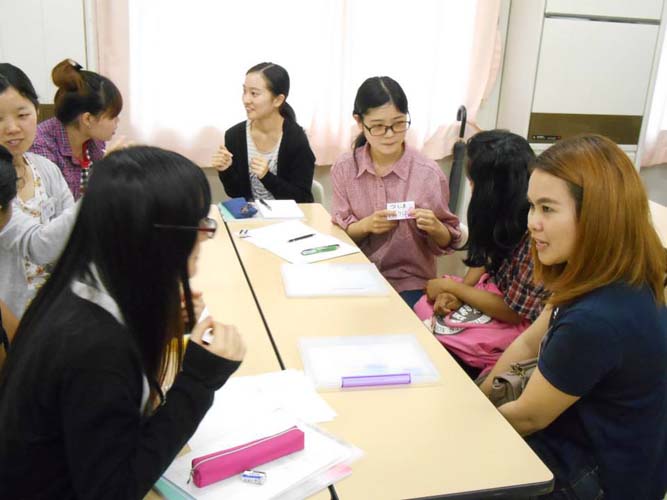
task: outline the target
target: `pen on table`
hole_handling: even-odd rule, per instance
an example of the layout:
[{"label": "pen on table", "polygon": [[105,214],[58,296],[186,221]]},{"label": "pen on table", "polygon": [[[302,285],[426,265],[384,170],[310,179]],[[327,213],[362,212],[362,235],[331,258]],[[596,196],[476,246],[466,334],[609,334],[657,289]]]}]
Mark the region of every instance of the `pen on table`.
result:
[{"label": "pen on table", "polygon": [[308,234],[293,238],[288,240],[288,242],[293,242],[301,240],[314,236],[314,233],[310,233],[312,234]]},{"label": "pen on table", "polygon": [[339,244],[334,244],[312,248],[306,249],[301,252],[301,255],[306,256],[313,255],[319,253],[333,251],[337,250],[340,246]]},{"label": "pen on table", "polygon": [[273,210],[272,209],[270,206],[264,199],[260,198],[259,197],[259,202],[263,205],[269,210]]}]

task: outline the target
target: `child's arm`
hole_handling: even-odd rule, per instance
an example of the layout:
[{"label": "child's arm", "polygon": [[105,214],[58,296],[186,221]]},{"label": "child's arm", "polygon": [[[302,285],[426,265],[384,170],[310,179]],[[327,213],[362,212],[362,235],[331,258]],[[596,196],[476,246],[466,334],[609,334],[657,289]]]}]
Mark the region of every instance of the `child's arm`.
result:
[{"label": "child's arm", "polygon": [[465,275],[463,279],[463,283],[469,286],[474,286],[478,283],[480,279],[486,272],[486,268],[483,266],[479,267],[473,267],[469,268]]},{"label": "child's arm", "polygon": [[[435,301],[438,295],[449,291],[446,278],[436,278],[428,281],[426,290],[429,300]],[[469,286],[475,286],[481,277],[486,271],[484,267],[478,267],[476,268],[469,268],[463,279],[463,283]]]},{"label": "child's arm", "polygon": [[[503,297],[487,291],[478,289],[463,283],[459,283],[449,278],[440,278],[438,285],[439,293],[451,293],[461,301],[500,321],[512,324],[517,324],[521,322],[522,318],[505,303]],[[431,282],[427,287],[427,293],[431,299],[430,287],[432,292]]]}]

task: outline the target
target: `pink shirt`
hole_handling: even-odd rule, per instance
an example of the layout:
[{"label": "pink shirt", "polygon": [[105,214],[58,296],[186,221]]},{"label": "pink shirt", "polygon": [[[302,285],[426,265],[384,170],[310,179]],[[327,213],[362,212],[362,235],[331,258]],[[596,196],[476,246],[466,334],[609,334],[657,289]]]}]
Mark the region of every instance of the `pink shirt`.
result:
[{"label": "pink shirt", "polygon": [[[386,209],[389,202],[415,201],[415,207],[431,209],[439,220],[447,227],[452,236],[450,247],[460,240],[459,219],[448,209],[449,193],[447,178],[435,162],[425,157],[414,149],[406,146],[404,154],[382,178],[376,176],[368,145],[356,150],[356,166],[351,152],[341,156],[332,167],[331,174],[333,188],[332,221],[344,229],[376,211]],[[380,235],[371,234],[358,243],[360,248],[398,292],[425,288],[426,281],[436,276],[436,256],[453,251],[439,247],[425,232],[418,229],[413,219],[399,221],[395,229]]]}]

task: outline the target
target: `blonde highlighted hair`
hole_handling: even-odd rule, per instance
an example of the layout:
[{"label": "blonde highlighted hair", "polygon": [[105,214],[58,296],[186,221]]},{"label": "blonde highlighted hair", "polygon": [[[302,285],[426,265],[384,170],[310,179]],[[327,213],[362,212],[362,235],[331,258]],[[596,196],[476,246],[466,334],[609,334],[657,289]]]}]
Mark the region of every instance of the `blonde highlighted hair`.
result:
[{"label": "blonde highlighted hair", "polygon": [[608,138],[598,135],[581,135],[559,141],[537,158],[534,168],[565,181],[576,203],[577,215],[576,242],[573,253],[566,263],[548,266],[540,263],[533,242],[532,249],[536,280],[542,281],[552,293],[549,303],[557,305],[569,302],[600,287],[616,282],[624,282],[634,287],[649,286],[658,304],[665,304],[664,289],[667,255],[652,224],[646,192],[638,173],[625,153]]}]

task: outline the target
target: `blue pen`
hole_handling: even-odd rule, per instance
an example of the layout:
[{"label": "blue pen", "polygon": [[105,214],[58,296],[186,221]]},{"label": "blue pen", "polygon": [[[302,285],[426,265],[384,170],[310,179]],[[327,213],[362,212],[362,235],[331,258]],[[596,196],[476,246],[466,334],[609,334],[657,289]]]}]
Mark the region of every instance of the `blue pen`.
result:
[{"label": "blue pen", "polygon": [[338,249],[340,245],[338,244],[333,244],[331,245],[323,246],[306,249],[301,251],[301,255],[306,256],[312,255],[325,252],[334,251]]}]

